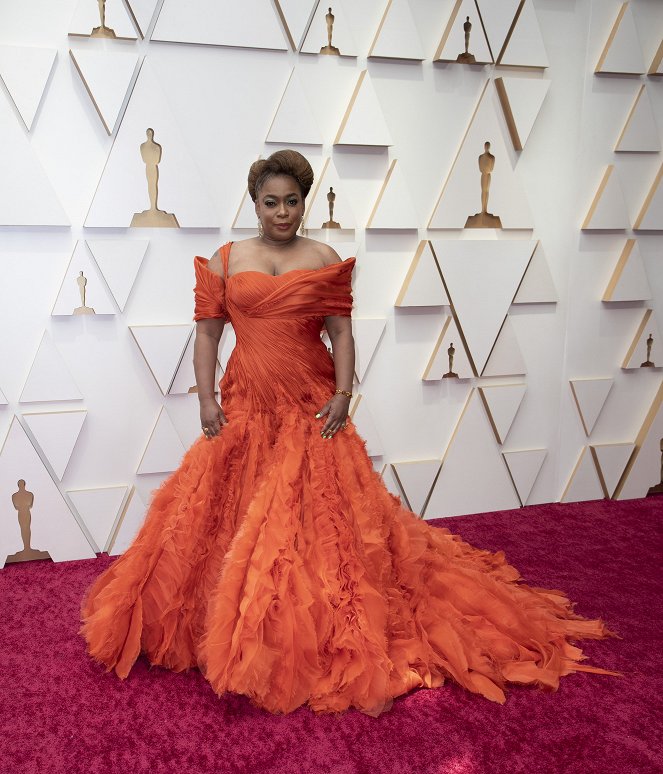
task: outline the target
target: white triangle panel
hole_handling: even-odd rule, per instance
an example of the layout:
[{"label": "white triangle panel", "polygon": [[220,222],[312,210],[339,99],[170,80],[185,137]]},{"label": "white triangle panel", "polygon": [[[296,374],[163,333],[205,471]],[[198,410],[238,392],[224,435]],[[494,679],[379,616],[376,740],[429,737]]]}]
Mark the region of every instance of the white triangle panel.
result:
[{"label": "white triangle panel", "polygon": [[159,0],[125,0],[125,3],[134,24],[142,38],[146,37],[151,23],[154,17],[156,9],[159,4]]},{"label": "white triangle panel", "polygon": [[460,379],[469,379],[474,375],[468,354],[454,319],[450,314],[445,319],[442,329],[422,377],[423,381],[436,381],[443,378],[445,374],[452,372]]},{"label": "white triangle panel", "polygon": [[438,458],[429,460],[422,460],[398,462],[391,463],[391,467],[397,479],[400,488],[404,495],[409,508],[415,513],[420,514],[426,503],[436,476],[440,470],[441,462]]},{"label": "white triangle panel", "polygon": [[468,53],[474,56],[475,60],[474,64],[487,64],[493,62],[489,44],[486,38],[478,9],[474,0],[456,0],[446,28],[432,61],[456,62],[459,55],[465,53],[465,32],[464,27],[468,18],[471,25],[468,49]]},{"label": "white triangle panel", "polygon": [[87,245],[91,252],[108,285],[115,300],[121,311],[124,309],[147,250],[150,240],[134,240],[130,239],[114,240],[104,239],[106,240],[86,240]]},{"label": "white triangle panel", "polygon": [[625,124],[615,146],[615,152],[658,152],[661,148],[658,130],[654,116],[650,98],[643,83],[638,92]]},{"label": "white triangle panel", "polygon": [[368,71],[364,70],[360,74],[352,96],[334,141],[334,145],[387,146],[391,146],[393,142]]},{"label": "white triangle panel", "polygon": [[533,229],[533,221],[529,205],[520,180],[511,165],[510,153],[506,146],[496,112],[490,99],[486,98],[485,86],[479,103],[445,183],[427,228],[434,229],[460,229],[465,228],[468,217],[481,212],[482,207],[481,184],[481,174],[478,163],[479,156],[485,152],[485,143],[490,142],[490,151],[495,160],[491,178],[487,211],[500,218],[503,229]]},{"label": "white triangle panel", "polygon": [[504,385],[493,385],[480,387],[479,391],[484,401],[498,443],[504,444],[510,429],[526,392],[526,384],[508,384]]},{"label": "white triangle panel", "polygon": [[634,224],[634,229],[643,230],[663,230],[663,163],[658,171],[643,205],[637,218]]},{"label": "white triangle panel", "polygon": [[436,260],[428,240],[421,240],[411,263],[394,306],[400,307],[419,306],[439,306],[448,305],[449,301],[444,287]]},{"label": "white triangle panel", "polygon": [[419,221],[409,189],[396,158],[391,163],[383,184],[368,221],[366,228],[387,229],[418,229]]},{"label": "white triangle panel", "polygon": [[70,56],[107,133],[112,134],[120,119],[122,106],[133,81],[139,59],[137,55],[119,53],[115,50],[107,51],[90,50],[86,49],[69,50]]},{"label": "white triangle panel", "polygon": [[537,244],[536,240],[432,240],[432,245],[453,307],[478,374],[482,373],[530,259]]},{"label": "white triangle panel", "polygon": [[541,68],[547,68],[549,63],[535,9],[532,0],[524,0],[513,29],[504,49],[498,57],[497,63],[503,66]]},{"label": "white triangle panel", "polygon": [[353,318],[352,323],[353,329],[353,333],[356,344],[355,372],[360,383],[365,376],[370,363],[386,327],[386,318]]},{"label": "white triangle panel", "polygon": [[189,0],[185,3],[175,0],[165,0],[152,34],[151,40],[224,46],[286,50],[286,37],[277,17],[273,4],[267,0],[244,0],[240,3],[214,0]]},{"label": "white triangle panel", "polygon": [[149,210],[150,204],[146,174],[146,166],[141,157],[141,145],[147,141],[147,128],[154,130],[153,142],[161,146],[161,158],[158,164],[158,209],[174,215],[180,227],[202,228],[219,226],[219,215],[207,192],[201,176],[187,148],[190,143],[181,131],[150,63],[146,61],[141,68],[129,103],[125,112],[85,221],[85,227],[130,227],[134,214]]},{"label": "white triangle panel", "polygon": [[[644,314],[622,364],[621,368],[628,369],[641,367],[644,362],[653,362],[656,367],[663,367],[663,341],[657,321],[652,309],[647,309]],[[651,336],[651,347],[649,358],[647,356],[648,342]]]},{"label": "white triangle panel", "polygon": [[663,76],[663,39],[658,48],[650,66],[648,70],[648,75],[653,76]]},{"label": "white triangle panel", "polygon": [[68,369],[63,358],[53,342],[48,332],[44,333],[19,399],[22,403],[31,402],[81,400],[83,397]]},{"label": "white triangle panel", "polygon": [[[180,395],[198,392],[197,391],[196,379],[193,364],[193,356],[195,341],[195,334],[192,333],[187,344],[185,350],[169,391],[171,395],[176,394]],[[215,385],[219,383],[221,367],[217,358],[215,377]]]},{"label": "white triangle panel", "polygon": [[629,2],[624,2],[620,8],[618,14],[607,39],[595,69],[595,73],[628,74],[641,74],[645,72],[644,62],[641,47],[633,13]]},{"label": "white triangle panel", "polygon": [[[103,4],[105,13],[104,26],[112,30],[117,38],[127,40],[137,40],[137,34],[123,0],[106,0]],[[88,0],[79,0],[69,27],[69,35],[89,37],[95,28],[100,27],[102,21],[99,8],[99,3]]]},{"label": "white triangle panel", "polygon": [[512,142],[515,150],[522,150],[525,146],[549,89],[551,81],[546,79],[500,77],[495,79],[495,84],[509,130]]},{"label": "white triangle panel", "polygon": [[167,394],[172,384],[176,372],[179,366],[186,346],[191,335],[192,326],[188,324],[176,325],[128,326],[150,370],[163,394]]},{"label": "white triangle panel", "polygon": [[95,543],[97,553],[105,550],[112,529],[128,491],[128,486],[114,486],[110,487],[75,490],[69,490],[67,493],[80,517],[90,533]]},{"label": "white triangle panel", "polygon": [[27,129],[31,130],[37,112],[57,54],[57,49],[38,48],[19,46],[0,45],[0,77],[4,83]]},{"label": "white triangle panel", "polygon": [[305,229],[321,229],[323,223],[328,222],[330,218],[328,196],[331,187],[336,197],[334,203],[333,220],[340,224],[341,229],[355,229],[356,221],[343,185],[335,166],[331,160],[327,159],[321,173],[318,177],[318,182],[308,202],[305,217]]},{"label": "white triangle panel", "polygon": [[529,496],[547,455],[547,449],[530,449],[524,450],[502,452],[504,458],[507,465],[522,505],[526,505]]},{"label": "white triangle panel", "polygon": [[236,214],[232,224],[232,229],[249,229],[257,232],[257,216],[255,210],[255,204],[250,196],[247,188],[244,193]]},{"label": "white triangle panel", "polygon": [[3,517],[0,521],[0,567],[4,566],[7,556],[23,550],[17,511],[13,505],[12,495],[20,491],[17,481],[24,480],[25,490],[33,494],[33,502],[29,508],[31,519],[31,532],[30,547],[40,551],[47,551],[54,562],[95,558],[95,554],[75,518],[42,462],[19,421],[14,417],[0,452],[0,491],[4,494]]},{"label": "white triangle panel", "polygon": [[[92,259],[88,250],[83,242],[77,242],[67,267],[58,293],[51,314],[55,316],[68,316],[81,313],[74,311],[85,308],[94,310],[94,314],[88,312],[88,316],[105,315],[115,315],[116,309],[108,290],[101,276],[98,268]],[[81,271],[84,282],[84,305],[79,284],[81,277]]]},{"label": "white triangle panel", "polygon": [[353,423],[355,424],[357,431],[366,444],[366,450],[369,457],[383,456],[383,446],[372,414],[365,398],[362,394],[358,394],[356,397],[350,410],[350,415]]},{"label": "white triangle panel", "polygon": [[[355,57],[359,54],[343,5],[340,0],[336,0],[332,5],[332,11],[334,18],[332,28],[332,46],[338,49],[341,56],[348,56]],[[302,53],[320,54],[321,48],[328,46],[328,29],[326,17],[328,13],[329,2],[319,2],[301,48]]]},{"label": "white triangle panel", "polygon": [[423,61],[426,57],[408,0],[388,0],[383,16],[368,54],[369,57]]},{"label": "white triangle panel", "polygon": [[609,376],[608,378],[585,379],[571,379],[570,384],[573,397],[586,435],[590,435],[615,381]]},{"label": "white triangle panel", "polygon": [[539,241],[527,268],[525,274],[513,300],[512,304],[543,303],[557,303],[558,295],[543,248]]},{"label": "white triangle panel", "polygon": [[562,502],[579,502],[603,499],[605,495],[591,454],[587,447],[583,447],[560,500]]},{"label": "white triangle panel", "polygon": [[295,69],[293,69],[267,135],[266,142],[284,144],[299,144],[322,145],[323,137]]},{"label": "white triangle panel", "polygon": [[35,413],[28,413],[23,415],[29,429],[54,471],[58,479],[62,480],[87,414],[85,410],[70,411]]},{"label": "white triangle panel", "polygon": [[183,445],[167,412],[162,407],[145,449],[137,470],[137,474],[160,473],[174,471],[179,465],[185,450]]},{"label": "white triangle panel", "polygon": [[622,475],[635,447],[635,443],[615,443],[613,444],[607,444],[593,445],[590,447],[594,458],[594,461],[600,471],[605,487],[605,497],[611,498]]},{"label": "white triangle panel", "polygon": [[625,499],[638,498],[650,495],[660,496],[663,491],[663,454],[661,450],[661,440],[663,436],[663,412],[660,408],[663,404],[663,383],[658,389],[635,439],[635,447],[613,495],[615,499]]},{"label": "white triangle panel", "polygon": [[498,60],[506,41],[507,36],[513,27],[518,9],[523,0],[501,0],[497,2],[484,0],[479,2],[481,18],[491,49],[494,59]]},{"label": "white triangle panel", "polygon": [[134,486],[132,487],[119,519],[119,522],[111,537],[108,547],[108,555],[115,556],[124,553],[134,540],[146,517],[146,508]]},{"label": "white triangle panel", "polygon": [[[2,140],[0,144],[0,168],[4,183],[0,185],[0,226],[69,226],[69,220],[22,127],[12,114],[13,110],[7,100],[0,98],[0,125],[2,129]],[[6,181],[12,181],[11,185]]]},{"label": "white triangle panel", "polygon": [[526,374],[527,370],[522,353],[511,319],[507,316],[488,359],[487,363],[481,375],[485,377],[520,375]]},{"label": "white triangle panel", "polygon": [[442,461],[442,467],[424,512],[426,519],[439,517],[517,508],[520,504],[519,500],[480,399],[473,389]]},{"label": "white triangle panel", "polygon": [[0,388],[0,405],[6,405],[9,403],[8,402],[4,394]]},{"label": "white triangle panel", "polygon": [[628,239],[616,265],[610,280],[602,298],[606,302],[616,302],[646,300],[652,298],[652,294],[638,245],[636,239]]},{"label": "white triangle panel", "polygon": [[298,51],[302,44],[305,35],[311,22],[314,12],[318,4],[318,0],[275,0],[275,5],[287,36],[291,47],[293,51]]},{"label": "white triangle panel", "polygon": [[630,227],[629,219],[623,192],[613,165],[609,165],[604,174],[585,219],[581,227],[584,230],[623,230]]}]

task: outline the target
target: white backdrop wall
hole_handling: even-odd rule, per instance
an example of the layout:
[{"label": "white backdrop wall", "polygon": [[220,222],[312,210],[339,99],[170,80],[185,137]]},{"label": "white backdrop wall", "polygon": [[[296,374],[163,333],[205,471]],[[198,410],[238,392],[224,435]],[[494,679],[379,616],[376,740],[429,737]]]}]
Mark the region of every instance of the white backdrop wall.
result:
[{"label": "white backdrop wall", "polygon": [[[361,378],[355,419],[388,486],[428,518],[564,500],[603,497],[600,474],[614,497],[641,497],[659,481],[663,351],[654,368],[621,368],[645,311],[652,310],[633,359],[639,364],[655,319],[663,332],[663,191],[653,198],[645,229],[632,230],[663,161],[663,77],[646,74],[663,39],[663,4],[654,0],[631,0],[609,55],[617,62],[643,61],[637,74],[594,74],[622,4],[616,0],[526,0],[520,19],[534,46],[515,67],[432,62],[454,9],[464,16],[466,5],[450,0],[393,0],[389,12],[414,22],[423,61],[367,57],[388,2],[383,0],[337,3],[334,44],[358,56],[325,57],[291,50],[274,2],[107,2],[107,24],[124,30],[132,8],[146,36],[130,40],[103,40],[71,35],[94,0],[0,2],[0,335],[2,340],[0,414],[0,563],[22,547],[12,496],[21,477],[36,497],[32,510],[33,547],[69,560],[127,546],[152,492],[198,434],[197,397],[186,393],[191,351],[183,349],[192,313],[193,255],[209,256],[224,241],[252,236],[252,230],[233,228],[251,161],[289,143],[265,143],[293,68],[321,144],[292,145],[306,154],[318,175],[329,157],[338,176],[337,205],[351,209],[357,227],[332,234],[343,257],[356,252],[355,309]],[[422,379],[451,310],[449,306],[394,306],[419,245],[430,238],[458,318],[476,349],[495,340],[506,312],[526,369],[498,367],[491,376],[447,380],[446,338],[436,367]],[[492,286],[482,287],[501,240],[533,241],[555,285],[542,302],[510,303],[523,272],[510,257]],[[132,213],[149,207],[139,146],[151,125],[162,148],[158,206],[178,216],[180,229],[129,229]],[[490,210],[504,217],[504,229],[464,229],[455,221],[480,210],[477,159],[488,139],[496,156]],[[649,292],[637,287],[628,301],[601,301],[627,239],[635,237]],[[642,84],[652,109],[656,141],[636,131],[637,153],[613,150]],[[327,8],[303,1],[280,4],[297,43],[314,15],[305,50],[326,44],[314,38]],[[494,81],[503,77],[517,118],[531,111],[536,120],[521,152],[514,149]],[[519,3],[510,0],[483,2],[484,21],[496,53]],[[415,217],[409,228],[366,228],[391,162],[396,159],[393,202],[384,194],[385,218]],[[354,130],[363,144],[333,144],[361,73],[378,100],[355,100]],[[89,305],[113,314],[70,315],[79,302],[75,277],[84,264]],[[581,229],[608,165],[625,205],[607,185],[589,229]],[[607,385],[613,384],[589,436],[584,430],[570,384],[574,379],[586,413],[597,413]],[[486,322],[492,297],[511,293],[498,324]],[[550,81],[546,97],[522,97],[523,81]],[[490,425],[503,410],[507,418],[499,443]],[[416,36],[383,44],[397,56],[400,44],[417,45]],[[62,520],[62,538],[44,529],[48,520]],[[461,280],[451,279],[458,260],[469,261]],[[259,34],[278,50],[249,47]],[[480,25],[474,21],[472,44],[479,47]],[[490,416],[477,389],[494,402]],[[186,6],[190,30],[177,18]],[[325,232],[310,228],[309,237],[327,239]],[[134,267],[135,281],[119,288]],[[627,35],[633,18],[638,38]]]}]

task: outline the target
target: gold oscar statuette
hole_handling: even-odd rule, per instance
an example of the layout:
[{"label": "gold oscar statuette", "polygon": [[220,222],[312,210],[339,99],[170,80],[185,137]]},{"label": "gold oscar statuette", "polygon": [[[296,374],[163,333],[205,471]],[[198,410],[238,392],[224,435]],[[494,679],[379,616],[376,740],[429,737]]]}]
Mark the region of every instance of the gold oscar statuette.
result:
[{"label": "gold oscar statuette", "polygon": [[661,454],[661,459],[660,482],[656,485],[651,487],[647,492],[647,496],[663,494],[663,437],[660,440],[659,446]]},{"label": "gold oscar statuette", "polygon": [[641,363],[641,367],[647,367],[651,368],[655,367],[655,363],[651,361],[651,352],[653,344],[654,339],[652,334],[650,333],[646,341],[647,350],[646,351],[646,358],[645,362]]},{"label": "gold oscar statuette", "polygon": [[97,0],[98,7],[101,23],[99,27],[94,27],[90,34],[90,37],[105,38],[115,39],[116,37],[114,30],[106,26],[105,21],[105,10],[106,0]]},{"label": "gold oscar statuette", "polygon": [[465,51],[458,55],[456,62],[470,64],[475,64],[476,60],[473,54],[469,53],[469,47],[470,35],[472,27],[469,15],[463,25],[465,42]]},{"label": "gold oscar statuette", "polygon": [[147,140],[141,144],[140,149],[141,156],[145,164],[150,208],[139,213],[135,213],[132,218],[131,227],[146,227],[179,228],[179,224],[175,215],[159,209],[157,205],[159,172],[158,168],[162,155],[162,146],[154,141],[154,131],[151,127],[146,132]]},{"label": "gold oscar statuette", "polygon": [[338,48],[332,45],[332,37],[334,21],[335,18],[332,12],[332,8],[328,7],[328,12],[325,16],[327,31],[328,44],[320,49],[320,54],[340,56],[340,52]]},{"label": "gold oscar statuette", "polygon": [[77,284],[78,284],[81,301],[81,305],[73,310],[73,315],[86,315],[95,314],[95,310],[93,308],[86,306],[85,302],[86,298],[86,292],[87,278],[84,276],[83,271],[79,271],[79,275],[76,279]]},{"label": "gold oscar statuette", "polygon": [[481,176],[481,212],[468,217],[465,224],[465,228],[502,228],[502,226],[500,218],[488,212],[488,199],[492,173],[495,163],[495,159],[494,155],[490,153],[490,142],[486,141],[484,145],[484,153],[478,157],[478,163]]},{"label": "gold oscar statuette", "polygon": [[443,375],[443,378],[459,378],[457,373],[453,372],[453,363],[455,352],[456,351],[452,342],[447,350],[449,366],[449,371]]},{"label": "gold oscar statuette", "polygon": [[12,555],[7,556],[6,563],[10,563],[51,558],[48,552],[35,549],[31,547],[31,509],[34,503],[34,494],[26,489],[26,481],[21,478],[18,482],[18,490],[12,494],[12,503],[14,508],[17,512],[18,519],[23,545],[23,549]]},{"label": "gold oscar statuette", "polygon": [[333,187],[330,187],[327,197],[329,210],[329,220],[321,225],[323,229],[341,229],[341,224],[333,220],[334,205],[336,197],[336,195],[333,190]]}]

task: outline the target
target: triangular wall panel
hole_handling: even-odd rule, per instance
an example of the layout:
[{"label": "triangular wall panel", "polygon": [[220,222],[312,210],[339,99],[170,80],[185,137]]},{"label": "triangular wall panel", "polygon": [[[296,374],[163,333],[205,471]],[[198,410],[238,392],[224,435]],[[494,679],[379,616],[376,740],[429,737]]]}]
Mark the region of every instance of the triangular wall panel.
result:
[{"label": "triangular wall panel", "polygon": [[481,375],[485,377],[522,375],[526,374],[527,370],[524,359],[511,319],[507,315],[503,324],[494,346],[490,354],[486,365]]},{"label": "triangular wall panel", "polygon": [[36,354],[19,399],[21,403],[34,402],[81,400],[83,397],[68,369],[62,357],[47,331],[43,336]]},{"label": "triangular wall panel", "polygon": [[611,376],[606,378],[584,379],[570,379],[570,385],[572,394],[585,434],[589,437],[612,388],[614,380]]},{"label": "triangular wall panel", "polygon": [[614,165],[609,165],[605,171],[581,228],[585,230],[623,230],[630,227],[629,219],[623,192]]},{"label": "triangular wall panel", "polygon": [[478,4],[481,14],[481,19],[491,50],[492,58],[496,60],[504,47],[508,37],[513,29],[516,19],[517,12],[522,4],[522,0],[500,0],[496,2],[492,0],[479,0]]},{"label": "triangular wall panel", "polygon": [[145,505],[133,486],[126,500],[118,521],[108,542],[107,549],[109,555],[114,556],[124,553],[134,540],[145,519],[146,513]]},{"label": "triangular wall panel", "polygon": [[663,76],[663,40],[662,40],[655,54],[651,64],[648,70],[648,75],[653,76]]},{"label": "triangular wall panel", "polygon": [[505,118],[514,149],[519,151],[523,149],[528,139],[551,84],[551,80],[543,79],[499,77],[495,79],[495,85]]},{"label": "triangular wall panel", "polygon": [[512,304],[547,303],[557,303],[558,295],[543,248],[539,241],[532,256],[520,285],[513,300]]},{"label": "triangular wall panel", "polygon": [[24,419],[33,437],[54,471],[58,479],[62,480],[87,414],[86,410],[69,411],[34,413],[23,414]]},{"label": "triangular wall panel", "polygon": [[526,384],[501,384],[499,385],[485,385],[478,388],[498,444],[504,444],[510,429],[526,392]]},{"label": "triangular wall panel", "polygon": [[365,376],[370,363],[378,346],[385,329],[386,323],[386,318],[353,318],[352,322],[353,326],[353,331],[356,347],[355,372],[360,383]]},{"label": "triangular wall panel", "polygon": [[409,188],[395,158],[391,163],[375,204],[367,222],[366,228],[387,229],[417,229],[419,225],[419,218],[416,212]]},{"label": "triangular wall panel", "polygon": [[383,456],[383,449],[381,441],[374,418],[368,406],[368,402],[362,394],[357,394],[350,409],[349,415],[355,425],[359,434],[366,444],[366,450],[369,457]]},{"label": "triangular wall panel", "polygon": [[15,416],[0,451],[0,491],[8,501],[3,506],[3,517],[0,521],[0,569],[8,556],[23,550],[17,510],[12,501],[13,495],[20,491],[19,481],[25,481],[25,491],[33,495],[32,504],[28,506],[31,519],[30,526],[31,531],[30,548],[47,553],[54,562],[95,558],[95,554],[79,525],[18,420]]},{"label": "triangular wall panel", "polygon": [[426,58],[421,41],[408,0],[388,0],[384,13],[367,57],[421,61]]},{"label": "triangular wall panel", "polygon": [[[445,319],[442,329],[422,376],[423,381],[436,381],[443,378],[450,378],[468,379],[473,377],[473,371],[465,345],[456,323],[452,315],[448,315]],[[445,374],[455,373],[456,377],[445,377]]]},{"label": "triangular wall panel", "polygon": [[333,215],[333,221],[339,224],[341,229],[355,229],[356,221],[349,202],[344,186],[332,161],[327,159],[321,172],[317,179],[317,184],[308,201],[304,224],[307,229],[322,229],[324,223],[328,223],[330,218],[328,196],[331,187],[335,196]]},{"label": "triangular wall panel", "polygon": [[522,505],[526,505],[530,494],[547,455],[547,449],[528,449],[530,450],[504,451],[502,453]]},{"label": "triangular wall panel", "polygon": [[449,301],[442,280],[438,265],[428,240],[421,240],[411,263],[395,303],[396,307],[425,306],[439,306],[448,305]]},{"label": "triangular wall panel", "polygon": [[113,526],[117,520],[120,509],[126,498],[128,487],[124,485],[90,489],[70,490],[67,493],[80,517],[90,533],[96,545],[96,552],[105,551]]},{"label": "triangular wall panel", "polygon": [[510,154],[505,143],[496,112],[490,99],[486,97],[487,82],[454,162],[448,175],[428,225],[429,229],[465,229],[469,217],[481,212],[482,206],[481,175],[478,163],[479,156],[485,152],[485,143],[490,142],[489,152],[495,157],[494,168],[491,174],[487,212],[500,219],[502,229],[533,229],[533,221],[529,205],[520,180],[511,165]]},{"label": "triangular wall panel", "polygon": [[[356,57],[359,52],[356,45],[350,24],[344,11],[343,4],[339,0],[335,0],[332,6],[332,12],[334,16],[332,28],[332,46],[338,50],[338,55]],[[320,54],[322,48],[328,47],[328,28],[326,18],[330,3],[319,2],[301,48],[301,53]]]},{"label": "triangular wall panel", "polygon": [[0,76],[6,87],[27,129],[31,130],[57,55],[57,50],[53,49],[0,45]]},{"label": "triangular wall panel", "polygon": [[[112,30],[115,38],[122,40],[137,40],[137,35],[130,14],[122,0],[106,0],[103,4],[105,16],[104,23],[105,28]],[[69,36],[94,37],[93,31],[101,27],[101,16],[98,2],[90,2],[90,0],[79,0],[69,27]]]},{"label": "triangular wall panel", "polygon": [[135,27],[142,38],[146,37],[158,6],[161,6],[160,0],[124,0],[126,6]]},{"label": "triangular wall panel", "polygon": [[609,33],[595,69],[595,73],[624,74],[642,74],[645,70],[641,47],[630,2],[624,2],[620,8],[616,19]]},{"label": "triangular wall panel", "polygon": [[634,224],[634,229],[641,230],[651,230],[658,231],[663,230],[663,163],[659,169]]},{"label": "triangular wall panel", "polygon": [[407,506],[415,513],[420,514],[425,506],[431,491],[437,475],[440,471],[441,463],[440,459],[421,460],[398,462],[391,463],[391,467],[406,501]]},{"label": "triangular wall panel", "polygon": [[84,314],[89,316],[104,315],[115,315],[116,309],[109,292],[96,264],[92,259],[84,242],[77,242],[67,267],[51,313],[55,316],[67,316]]},{"label": "triangular wall panel", "polygon": [[183,445],[166,410],[162,407],[148,441],[137,469],[137,474],[161,473],[173,471],[178,467],[185,450]]},{"label": "triangular wall panel", "polygon": [[169,392],[192,331],[192,326],[188,324],[176,325],[160,325],[128,326],[151,372],[161,391],[165,395]]},{"label": "triangular wall panel", "polygon": [[465,25],[468,19],[471,26],[469,37],[468,53],[472,55],[475,61],[466,61],[467,64],[488,64],[493,62],[493,58],[488,40],[487,40],[477,5],[473,0],[456,0],[452,12],[432,61],[455,62],[459,61],[458,57],[465,53]]},{"label": "triangular wall panel", "polygon": [[149,240],[132,240],[128,239],[116,240],[88,240],[86,242],[120,310],[124,311],[125,307],[149,245]]},{"label": "triangular wall panel", "polygon": [[85,49],[69,50],[72,60],[106,132],[111,135],[121,119],[121,110],[128,93],[134,81],[140,57],[133,54],[125,54],[114,51],[98,51]]},{"label": "triangular wall panel", "polygon": [[322,145],[323,137],[305,94],[300,80],[295,69],[293,69],[290,76],[266,137],[266,142],[282,144],[299,144]]},{"label": "triangular wall panel", "polygon": [[652,309],[646,309],[622,364],[621,368],[628,369],[642,367],[647,362],[653,363],[655,367],[663,367],[663,341],[656,317]]},{"label": "triangular wall panel", "polygon": [[391,146],[393,142],[378,99],[367,70],[363,70],[359,76],[351,99],[334,140],[334,145],[385,146]]},{"label": "triangular wall panel", "polygon": [[560,499],[561,502],[581,502],[601,499],[605,497],[593,458],[587,447],[583,447]]},{"label": "triangular wall panel", "polygon": [[[468,346],[477,375],[482,373],[537,242],[532,240],[432,240],[432,246],[440,268],[450,300]],[[472,282],[467,281],[468,276],[472,276]]]},{"label": "triangular wall panel", "polygon": [[606,444],[592,445],[590,449],[597,469],[605,497],[611,498],[635,447],[635,443],[616,443],[614,444]]},{"label": "triangular wall panel", "polygon": [[549,63],[535,9],[532,0],[522,0],[512,28],[502,49],[497,57],[497,63],[503,66],[547,69]]},{"label": "triangular wall panel", "polygon": [[653,297],[636,239],[628,239],[619,258],[602,298],[603,302],[617,302],[647,300]]},{"label": "triangular wall panel", "polygon": [[297,52],[302,44],[307,31],[311,23],[313,16],[318,4],[318,0],[275,0],[275,6],[292,50]]},{"label": "triangular wall panel", "polygon": [[654,116],[650,99],[643,83],[639,89],[624,126],[614,148],[615,152],[658,152],[661,148],[658,130]]}]

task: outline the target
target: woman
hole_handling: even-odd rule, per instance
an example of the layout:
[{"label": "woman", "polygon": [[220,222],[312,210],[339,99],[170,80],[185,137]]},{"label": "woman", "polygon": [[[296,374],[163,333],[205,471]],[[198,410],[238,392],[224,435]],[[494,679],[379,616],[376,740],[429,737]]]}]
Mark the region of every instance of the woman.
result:
[{"label": "woman", "polygon": [[[374,716],[390,708],[393,698],[417,687],[437,687],[450,677],[471,691],[503,703],[506,682],[529,683],[556,690],[560,676],[576,671],[615,674],[579,663],[583,653],[567,640],[611,635],[602,621],[581,619],[561,592],[527,587],[502,555],[474,548],[446,529],[430,527],[385,490],[348,415],[354,365],[354,346],[350,325],[352,259],[342,261],[330,247],[297,235],[313,176],[309,163],[296,151],[280,151],[250,167],[249,188],[259,221],[259,237],[223,246],[210,261],[195,257],[197,330],[194,359],[203,434],[186,454],[179,469],[157,490],[143,525],[131,547],[94,582],[82,606],[82,629],[90,655],[124,679],[142,650],[153,664],[179,671],[198,665],[216,692],[240,692],[271,712],[288,712],[306,703],[316,712],[342,711],[352,706]],[[226,320],[232,321],[237,341],[215,400],[214,378],[218,344]],[[324,324],[332,344],[333,360],[319,337]]]}]

